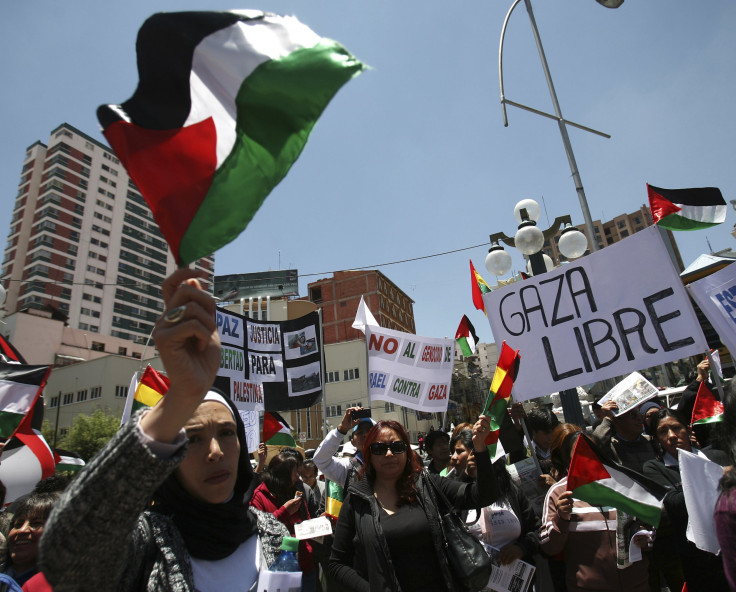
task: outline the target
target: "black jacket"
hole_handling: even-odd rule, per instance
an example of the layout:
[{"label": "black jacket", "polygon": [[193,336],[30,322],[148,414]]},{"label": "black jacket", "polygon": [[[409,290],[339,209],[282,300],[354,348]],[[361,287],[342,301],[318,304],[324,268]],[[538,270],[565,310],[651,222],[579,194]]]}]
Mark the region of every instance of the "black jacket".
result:
[{"label": "black jacket", "polygon": [[[380,509],[371,484],[364,478],[350,486],[337,523],[329,565],[329,575],[346,589],[361,592],[400,592],[400,587],[396,579],[390,553],[379,520]],[[478,474],[477,483],[467,484],[433,475],[420,474],[416,484],[418,503],[424,510],[429,520],[437,560],[444,578],[444,587],[438,582],[438,590],[452,591],[461,589],[461,585],[455,583],[444,554],[438,509],[434,506],[426,488],[431,486],[424,479],[429,478],[440,488],[450,502],[458,509],[487,506],[498,498],[498,489],[492,470],[488,452],[475,452]],[[442,508],[443,513],[448,509]]]}]

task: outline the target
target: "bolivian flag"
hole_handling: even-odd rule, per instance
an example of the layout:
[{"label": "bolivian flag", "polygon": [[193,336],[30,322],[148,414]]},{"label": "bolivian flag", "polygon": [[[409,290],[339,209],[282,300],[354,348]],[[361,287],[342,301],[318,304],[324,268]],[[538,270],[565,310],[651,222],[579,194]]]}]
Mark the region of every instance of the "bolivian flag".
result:
[{"label": "bolivian flag", "polygon": [[146,200],[179,265],[185,265],[220,248],[243,231],[269,193],[287,173],[300,154],[317,119],[340,87],[365,67],[337,42],[320,37],[293,17],[286,17],[250,10],[224,12],[182,12],[153,14],[139,29],[136,47],[140,82],[132,98],[120,105],[102,105],[97,112],[104,134]]},{"label": "bolivian flag", "polygon": [[490,388],[483,414],[490,418],[490,432],[485,442],[489,449],[491,458],[495,458],[498,445],[501,425],[506,414],[510,401],[513,384],[518,372],[520,361],[519,350],[514,350],[503,341],[502,348]]},{"label": "bolivian flag", "polygon": [[136,375],[133,376],[129,389],[125,407],[121,421],[121,425],[127,422],[133,414],[141,408],[152,407],[156,405],[169,389],[170,382],[167,377],[148,364],[142,375],[140,381],[136,381]]},{"label": "bolivian flag", "polygon": [[481,310],[487,315],[482,295],[491,291],[490,287],[475,269],[471,260],[470,259],[471,283],[472,297],[473,303],[476,309]]},{"label": "bolivian flag", "polygon": [[702,381],[698,389],[691,418],[691,425],[701,425],[722,422],[724,419],[724,406],[722,402],[718,401],[704,381]]},{"label": "bolivian flag", "polygon": [[339,517],[340,512],[344,499],[344,489],[339,485],[331,481],[327,481],[327,491],[326,489],[327,496],[325,508],[325,513],[329,516],[336,519]]}]

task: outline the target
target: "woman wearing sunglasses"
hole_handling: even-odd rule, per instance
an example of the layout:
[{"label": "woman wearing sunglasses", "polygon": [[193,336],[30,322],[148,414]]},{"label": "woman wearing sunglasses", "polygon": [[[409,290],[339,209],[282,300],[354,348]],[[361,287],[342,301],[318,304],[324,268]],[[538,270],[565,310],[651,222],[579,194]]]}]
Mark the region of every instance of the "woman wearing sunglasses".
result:
[{"label": "woman wearing sunglasses", "polygon": [[396,591],[457,590],[463,588],[454,579],[444,554],[439,518],[448,508],[436,508],[428,491],[430,478],[457,509],[487,506],[499,496],[485,440],[489,430],[489,419],[482,415],[473,427],[473,445],[477,470],[477,482],[469,483],[446,479],[424,471],[415,453],[411,450],[407,433],[400,423],[388,420],[379,421],[366,436],[363,451],[364,465],[357,481],[349,487],[336,527],[329,567],[330,576],[345,589],[353,591]]}]

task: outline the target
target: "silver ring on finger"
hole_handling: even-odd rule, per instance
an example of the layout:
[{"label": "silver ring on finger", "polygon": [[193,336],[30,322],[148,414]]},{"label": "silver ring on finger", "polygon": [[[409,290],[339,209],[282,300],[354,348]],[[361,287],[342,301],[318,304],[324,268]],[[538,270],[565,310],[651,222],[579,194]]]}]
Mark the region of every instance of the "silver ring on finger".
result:
[{"label": "silver ring on finger", "polygon": [[163,317],[164,321],[170,324],[175,324],[179,322],[184,318],[186,311],[186,305],[182,305],[168,311]]}]

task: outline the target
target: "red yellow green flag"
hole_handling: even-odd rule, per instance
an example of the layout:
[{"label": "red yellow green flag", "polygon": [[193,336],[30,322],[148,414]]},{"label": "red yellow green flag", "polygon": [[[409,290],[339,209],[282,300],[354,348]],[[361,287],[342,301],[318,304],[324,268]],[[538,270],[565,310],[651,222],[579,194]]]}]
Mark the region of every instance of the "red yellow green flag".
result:
[{"label": "red yellow green flag", "polygon": [[518,372],[520,361],[519,350],[513,350],[504,340],[493,378],[484,410],[484,414],[490,418],[490,432],[485,442],[489,449],[491,459],[495,457],[502,422],[509,406],[513,384]]},{"label": "red yellow green flag", "polygon": [[475,269],[471,259],[470,262],[472,296],[473,303],[476,309],[481,310],[487,315],[482,295],[491,291],[490,287]]},{"label": "red yellow green flag", "polygon": [[344,491],[342,487],[336,483],[329,481],[327,483],[327,496],[325,508],[325,512],[327,515],[336,519],[339,517],[340,510],[342,506],[344,498]]},{"label": "red yellow green flag", "polygon": [[146,368],[136,389],[132,409],[132,414],[142,408],[155,406],[169,389],[169,379],[149,365]]},{"label": "red yellow green flag", "polygon": [[705,381],[702,381],[698,389],[691,419],[691,425],[701,425],[722,422],[723,420],[724,407],[723,403],[717,400],[707,385]]}]

